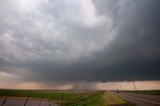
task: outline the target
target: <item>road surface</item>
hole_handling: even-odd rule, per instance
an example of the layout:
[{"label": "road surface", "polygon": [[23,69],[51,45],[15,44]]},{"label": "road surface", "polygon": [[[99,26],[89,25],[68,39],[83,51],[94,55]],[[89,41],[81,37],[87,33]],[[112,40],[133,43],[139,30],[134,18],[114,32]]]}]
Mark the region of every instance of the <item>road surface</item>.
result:
[{"label": "road surface", "polygon": [[135,94],[131,93],[126,93],[122,92],[124,93],[119,93],[118,95],[127,100],[131,102],[136,104],[136,106],[160,106],[160,96],[150,95]]}]

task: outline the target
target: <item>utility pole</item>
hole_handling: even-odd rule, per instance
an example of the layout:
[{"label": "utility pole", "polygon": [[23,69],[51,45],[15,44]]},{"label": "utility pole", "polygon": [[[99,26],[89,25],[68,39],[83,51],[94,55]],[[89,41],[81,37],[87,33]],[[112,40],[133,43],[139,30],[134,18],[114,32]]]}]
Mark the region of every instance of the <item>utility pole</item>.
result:
[{"label": "utility pole", "polygon": [[122,87],[120,83],[121,92],[122,91]]},{"label": "utility pole", "polygon": [[137,94],[137,89],[135,84],[133,80],[132,82],[133,84],[136,92]]}]

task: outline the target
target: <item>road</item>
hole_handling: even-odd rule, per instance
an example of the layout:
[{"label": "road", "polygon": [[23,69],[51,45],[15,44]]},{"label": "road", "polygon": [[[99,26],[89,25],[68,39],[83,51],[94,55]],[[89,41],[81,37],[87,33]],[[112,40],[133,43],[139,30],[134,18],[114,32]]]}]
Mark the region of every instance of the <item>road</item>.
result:
[{"label": "road", "polygon": [[160,96],[150,95],[135,94],[131,93],[126,93],[122,92],[124,93],[119,93],[118,95],[127,100],[131,102],[136,104],[136,106],[160,106]]}]

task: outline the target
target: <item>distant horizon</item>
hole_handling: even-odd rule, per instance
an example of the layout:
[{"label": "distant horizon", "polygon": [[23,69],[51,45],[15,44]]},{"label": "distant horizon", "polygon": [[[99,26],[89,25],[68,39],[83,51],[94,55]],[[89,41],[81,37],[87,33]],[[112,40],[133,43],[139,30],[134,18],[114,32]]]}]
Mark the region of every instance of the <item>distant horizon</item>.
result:
[{"label": "distant horizon", "polygon": [[[42,84],[41,86],[41,83],[34,83],[36,82],[30,83],[25,83],[27,84],[23,83],[21,85],[21,83],[14,85],[16,84],[12,84],[6,85],[8,84],[2,84],[4,83],[0,81],[0,89],[14,89],[29,90],[115,90],[119,89],[126,90],[135,90],[133,83],[134,82],[137,88],[137,90],[160,90],[160,81],[130,81],[114,82],[79,82],[79,87],[75,88],[73,82],[60,83],[57,85],[58,81],[56,84],[56,82],[48,84]],[[51,86],[46,86],[46,85],[50,85]],[[76,83],[75,81],[74,83]],[[2,87],[3,85],[3,88]]]}]

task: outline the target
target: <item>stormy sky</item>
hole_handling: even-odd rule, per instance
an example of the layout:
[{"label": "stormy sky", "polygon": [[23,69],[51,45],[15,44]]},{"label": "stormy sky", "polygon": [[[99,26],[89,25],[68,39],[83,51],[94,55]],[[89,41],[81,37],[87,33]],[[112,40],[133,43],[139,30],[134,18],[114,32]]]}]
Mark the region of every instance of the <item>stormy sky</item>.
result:
[{"label": "stormy sky", "polygon": [[14,80],[9,80],[10,77],[6,77],[5,82],[21,82],[25,83],[27,82],[50,83],[57,82],[61,83],[94,82],[103,82],[130,81],[141,81],[160,80],[160,4],[160,0],[0,0],[0,74],[6,73],[12,76],[19,76]]}]

